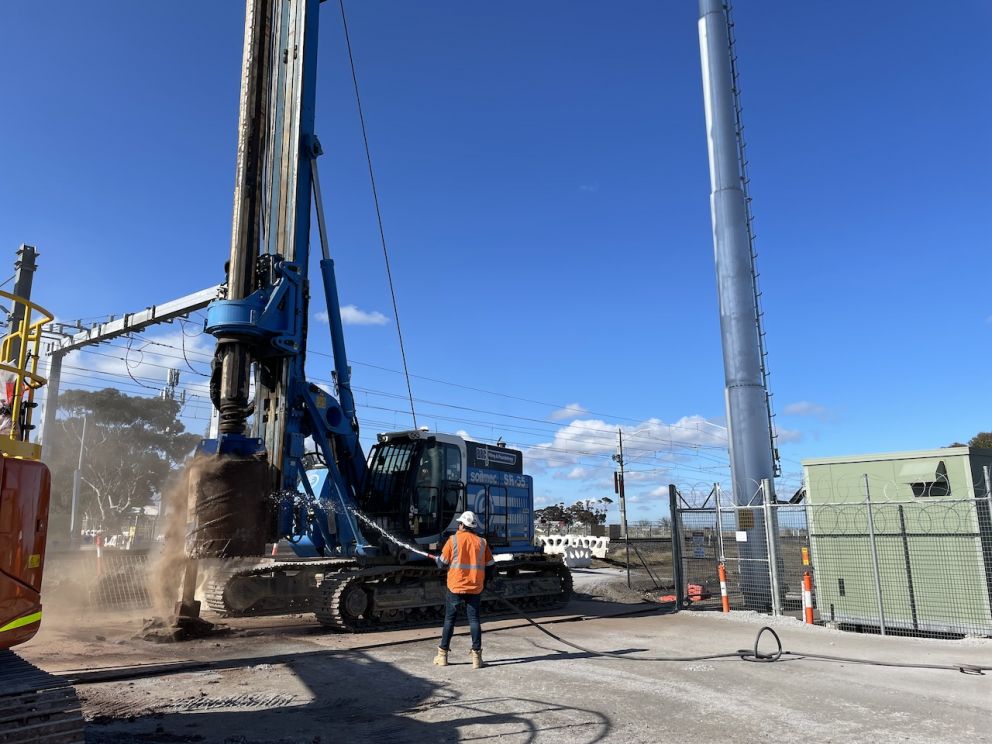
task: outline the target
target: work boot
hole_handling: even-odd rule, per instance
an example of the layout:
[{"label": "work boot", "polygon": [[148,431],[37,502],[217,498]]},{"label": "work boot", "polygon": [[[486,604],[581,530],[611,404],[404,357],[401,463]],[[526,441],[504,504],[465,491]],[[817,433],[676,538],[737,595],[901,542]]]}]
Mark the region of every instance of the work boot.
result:
[{"label": "work boot", "polygon": [[473,669],[478,669],[484,666],[483,662],[482,653],[481,649],[479,650],[471,650],[471,655],[472,665]]},{"label": "work boot", "polygon": [[437,654],[433,660],[433,664],[440,666],[448,666],[448,651],[439,647],[437,651]]}]

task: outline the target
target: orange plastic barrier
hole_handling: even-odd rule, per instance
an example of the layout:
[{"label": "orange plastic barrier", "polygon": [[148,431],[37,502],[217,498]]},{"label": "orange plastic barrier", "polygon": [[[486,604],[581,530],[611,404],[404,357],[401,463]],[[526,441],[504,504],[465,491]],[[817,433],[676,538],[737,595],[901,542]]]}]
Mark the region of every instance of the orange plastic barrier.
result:
[{"label": "orange plastic barrier", "polygon": [[803,575],[803,595],[804,615],[806,624],[814,624],[814,618],[812,600],[812,580],[810,572],[806,571]]},{"label": "orange plastic barrier", "polygon": [[718,573],[720,584],[722,607],[723,613],[729,613],[730,611],[729,599],[727,587],[727,577],[725,565],[721,562],[718,566]]}]

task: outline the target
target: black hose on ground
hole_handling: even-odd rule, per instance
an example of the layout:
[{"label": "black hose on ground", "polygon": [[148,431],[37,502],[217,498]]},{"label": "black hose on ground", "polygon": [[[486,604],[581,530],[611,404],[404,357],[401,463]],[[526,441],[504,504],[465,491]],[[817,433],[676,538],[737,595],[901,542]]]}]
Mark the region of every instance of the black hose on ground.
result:
[{"label": "black hose on ground", "polygon": [[[683,657],[640,657],[593,650],[568,641],[545,628],[512,602],[484,588],[484,594],[504,605],[543,633],[562,644],[593,656],[615,658],[634,661],[685,662],[711,660],[726,658],[738,658],[743,661],[761,663],[774,663],[786,658],[794,660],[805,659],[888,667],[943,670],[957,671],[965,674],[982,675],[987,671],[992,671],[992,666],[965,664],[928,664],[908,662],[889,662],[857,658],[788,651],[784,650],[780,638],[774,629],[766,625],[759,629],[752,649],[739,649],[735,652]],[[351,508],[354,514],[393,542],[423,556],[434,559],[434,555],[423,551],[401,542],[355,508]],[[766,632],[772,635],[776,644],[776,651],[765,654],[758,649],[761,639]]]},{"label": "black hose on ground", "polygon": [[[503,604],[543,633],[562,644],[593,656],[614,658],[632,661],[683,662],[701,661],[728,658],[738,658],[743,661],[762,663],[773,663],[784,659],[828,661],[886,667],[944,670],[957,671],[965,674],[982,675],[987,671],[992,671],[992,666],[968,664],[931,664],[908,662],[891,662],[851,657],[836,656],[784,650],[779,636],[773,628],[766,626],[760,628],[756,636],[753,648],[724,653],[692,656],[653,657],[633,656],[590,649],[568,641],[547,629],[510,601],[487,590],[483,593]],[[764,633],[771,633],[777,648],[771,653],[760,652],[759,645]]]}]

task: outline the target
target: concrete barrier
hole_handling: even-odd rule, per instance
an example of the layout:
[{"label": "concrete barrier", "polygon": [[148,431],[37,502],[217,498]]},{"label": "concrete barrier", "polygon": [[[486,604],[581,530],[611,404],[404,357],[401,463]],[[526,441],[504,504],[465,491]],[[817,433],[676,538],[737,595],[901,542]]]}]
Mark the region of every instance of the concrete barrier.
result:
[{"label": "concrete barrier", "polygon": [[563,556],[565,565],[569,568],[586,568],[591,566],[591,561],[592,555],[590,549],[583,547],[567,546],[564,550]]},{"label": "concrete barrier", "polygon": [[564,535],[539,535],[538,538],[543,546],[546,554],[564,555],[568,548],[579,548],[588,550],[591,557],[606,559],[610,538],[568,534]]}]

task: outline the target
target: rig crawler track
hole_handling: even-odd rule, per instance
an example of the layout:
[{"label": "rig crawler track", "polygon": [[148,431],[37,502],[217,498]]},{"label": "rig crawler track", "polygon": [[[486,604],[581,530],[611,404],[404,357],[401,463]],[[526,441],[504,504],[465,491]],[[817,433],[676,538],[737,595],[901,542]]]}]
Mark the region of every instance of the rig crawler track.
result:
[{"label": "rig crawler track", "polygon": [[[206,587],[205,596],[208,606],[222,615],[233,617],[289,614],[313,611],[320,624],[344,632],[367,632],[437,624],[443,619],[446,591],[445,572],[432,566],[404,565],[360,566],[356,561],[340,559],[323,561],[275,562],[254,566],[240,566],[216,574]],[[565,606],[572,594],[572,575],[560,560],[546,557],[524,557],[497,563],[497,580],[490,592],[529,610],[554,609]],[[483,600],[483,610],[487,616],[506,615],[508,609],[498,599]]]},{"label": "rig crawler track", "polygon": [[359,567],[355,561],[343,559],[316,561],[275,561],[257,565],[239,565],[220,570],[213,575],[205,586],[204,595],[208,607],[215,612],[228,617],[271,616],[310,612],[321,581],[329,574],[341,571],[355,570]]},{"label": "rig crawler track", "polygon": [[[349,632],[363,632],[437,624],[443,619],[445,602],[445,572],[434,568],[385,566],[325,575],[313,611],[322,625]],[[534,559],[498,563],[498,582],[491,592],[510,599],[517,605],[530,610],[552,609],[565,606],[572,594],[571,574],[562,562]],[[483,612],[489,616],[507,614],[507,608],[498,600],[483,600]]]},{"label": "rig crawler track", "polygon": [[63,679],[43,671],[9,651],[0,651],[0,742],[15,742],[23,744],[74,744],[84,742],[84,723],[79,701],[73,688]]}]

